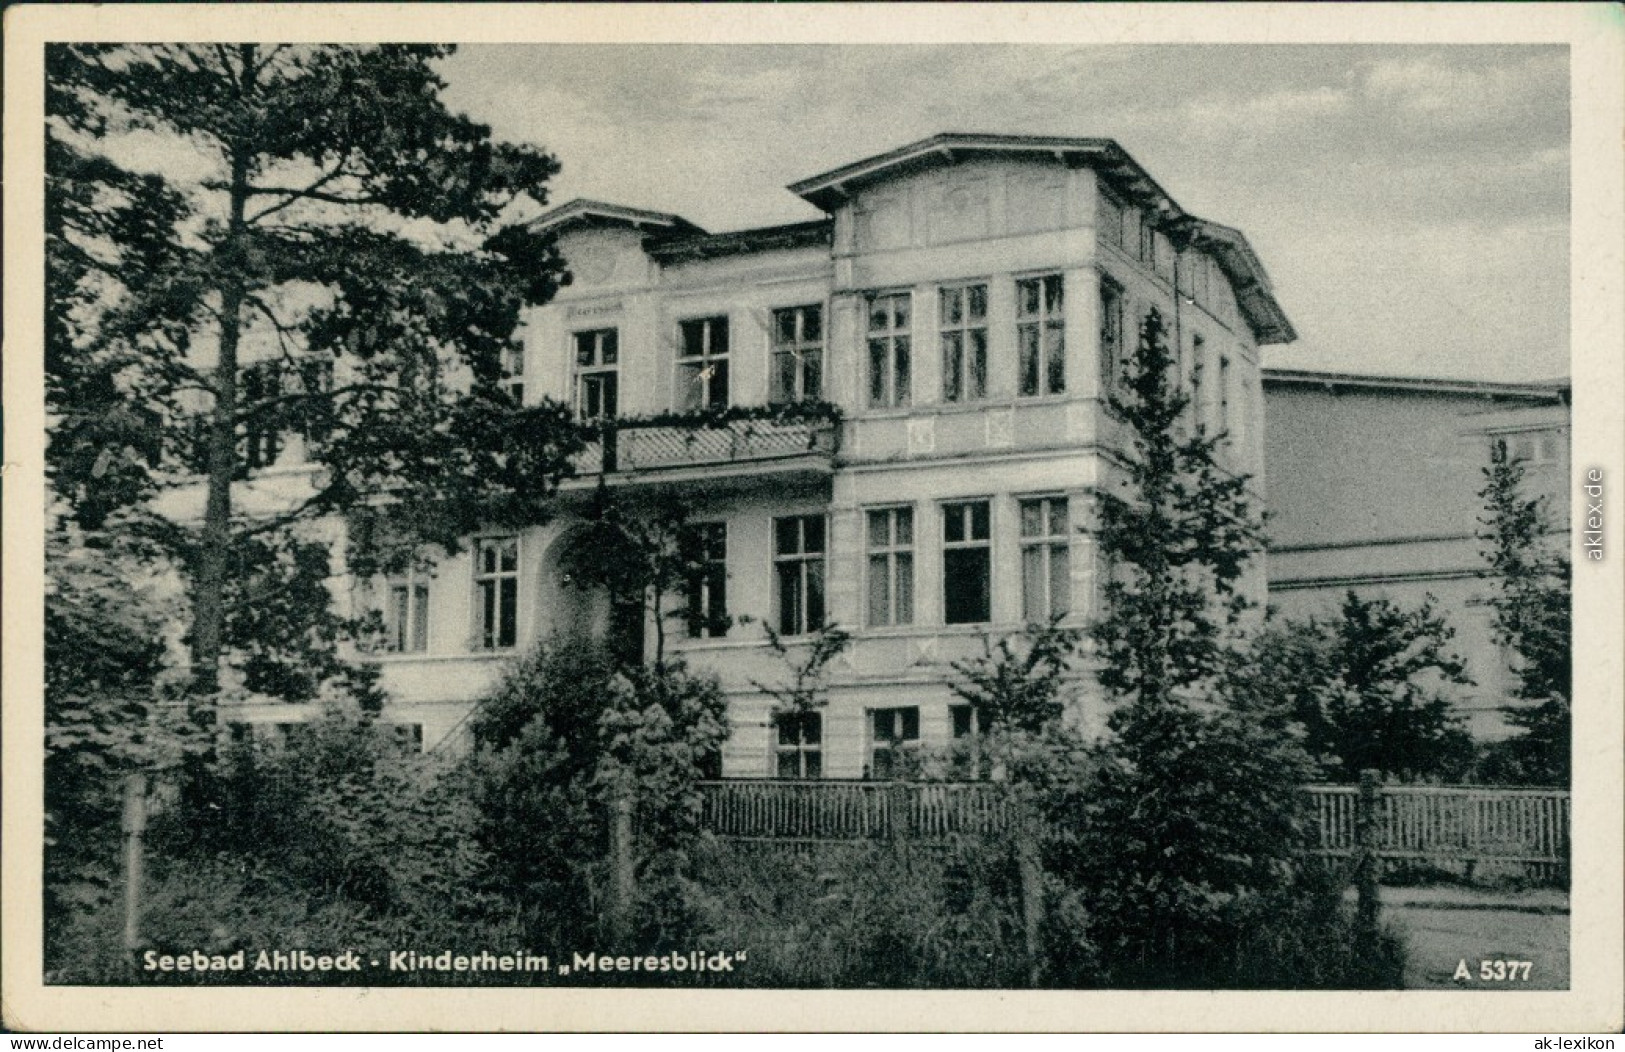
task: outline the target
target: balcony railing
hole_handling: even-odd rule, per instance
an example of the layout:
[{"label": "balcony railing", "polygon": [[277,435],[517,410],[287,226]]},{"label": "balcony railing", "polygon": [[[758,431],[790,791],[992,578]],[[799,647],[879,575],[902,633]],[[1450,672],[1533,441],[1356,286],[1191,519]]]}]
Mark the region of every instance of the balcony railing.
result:
[{"label": "balcony railing", "polygon": [[749,419],[689,425],[660,425],[629,423],[604,428],[599,441],[591,442],[575,462],[578,475],[624,472],[645,472],[697,467],[759,463],[806,457],[825,458],[834,456],[838,427],[829,421],[782,421]]}]

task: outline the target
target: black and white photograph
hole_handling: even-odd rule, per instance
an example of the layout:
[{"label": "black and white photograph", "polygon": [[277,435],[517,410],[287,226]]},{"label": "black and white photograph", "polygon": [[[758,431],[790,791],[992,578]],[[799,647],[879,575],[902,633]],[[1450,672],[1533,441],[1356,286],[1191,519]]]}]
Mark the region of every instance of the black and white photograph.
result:
[{"label": "black and white photograph", "polygon": [[[1619,263],[1619,205],[1617,99],[1599,128],[1578,81],[1588,18],[1617,78],[1621,28],[1603,6],[1551,5],[1498,37],[1440,20],[1437,39],[1243,33],[1210,42],[1171,30],[1206,4],[1137,30],[1125,12],[1028,8],[1058,28],[928,34],[929,10],[887,35],[863,29],[875,5],[773,11],[717,13],[739,32],[708,40],[695,8],[664,33],[551,31],[547,9],[443,8],[431,31],[323,29],[312,8],[282,26],[156,20],[160,33],[45,33],[29,53],[27,139],[7,111],[7,388],[7,579],[33,565],[34,592],[6,592],[7,1027],[34,1030],[18,982],[54,1006],[87,989],[139,1004],[243,1005],[292,992],[507,991],[537,1030],[563,1025],[541,1008],[584,988],[717,1006],[747,992],[856,991],[936,992],[1042,992],[1049,1021],[933,1014],[752,1016],[731,1028],[1090,1029],[1095,994],[1223,991],[1242,1030],[1274,991],[1348,994],[1298,1028],[1399,1026],[1358,1012],[1369,991],[1440,994],[1442,1029],[1510,1026],[1509,997],[1591,1030],[1620,1026]],[[10,175],[23,142],[38,151],[22,189]],[[526,1029],[465,1007],[457,1025]],[[1186,1013],[1127,1027],[1213,1026]],[[13,313],[13,280],[31,281],[27,314]]]}]

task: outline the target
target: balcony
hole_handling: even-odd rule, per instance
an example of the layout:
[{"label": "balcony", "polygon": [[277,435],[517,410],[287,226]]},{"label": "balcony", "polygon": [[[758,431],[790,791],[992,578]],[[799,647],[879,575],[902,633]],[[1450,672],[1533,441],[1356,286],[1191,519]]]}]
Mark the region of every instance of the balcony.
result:
[{"label": "balcony", "polygon": [[624,421],[607,428],[576,459],[577,485],[602,478],[611,482],[672,481],[790,474],[829,475],[838,443],[839,424],[825,419],[739,419],[672,423]]}]

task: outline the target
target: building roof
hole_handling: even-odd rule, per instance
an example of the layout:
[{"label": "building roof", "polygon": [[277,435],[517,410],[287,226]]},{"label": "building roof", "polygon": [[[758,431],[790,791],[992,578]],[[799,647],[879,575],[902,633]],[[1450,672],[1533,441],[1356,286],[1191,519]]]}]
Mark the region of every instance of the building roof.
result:
[{"label": "building roof", "polygon": [[1533,399],[1554,404],[1568,403],[1571,387],[1569,379],[1516,382],[1488,381],[1484,380],[1381,375],[1300,369],[1264,368],[1261,373],[1264,384],[1275,386],[1297,385],[1319,387],[1332,390],[1339,388],[1359,388],[1399,390],[1427,393],[1459,394]]},{"label": "building roof", "polygon": [[1193,246],[1207,250],[1216,260],[1235,290],[1240,308],[1259,342],[1266,344],[1291,342],[1297,336],[1278,301],[1263,265],[1241,232],[1187,213],[1114,139],[960,133],[942,133],[882,154],[876,155],[791,184],[788,189],[825,211],[833,211],[855,189],[907,172],[952,164],[970,155],[1012,156],[1049,156],[1069,167],[1089,167],[1102,174],[1119,194],[1157,214],[1159,227],[1183,233]]},{"label": "building roof", "polygon": [[810,221],[711,234],[692,234],[661,238],[650,242],[646,249],[651,256],[663,262],[681,262],[751,252],[831,244],[833,223],[828,218]]},{"label": "building roof", "polygon": [[678,215],[632,208],[594,200],[577,198],[547,212],[530,223],[531,227],[538,232],[547,231],[560,232],[572,226],[597,224],[630,226],[636,229],[647,229],[652,233],[677,234],[705,234],[704,230]]}]

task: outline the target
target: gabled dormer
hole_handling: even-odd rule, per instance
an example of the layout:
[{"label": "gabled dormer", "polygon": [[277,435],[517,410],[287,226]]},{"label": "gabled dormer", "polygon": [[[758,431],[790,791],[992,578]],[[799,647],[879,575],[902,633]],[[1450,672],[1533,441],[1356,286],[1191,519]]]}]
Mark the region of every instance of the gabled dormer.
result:
[{"label": "gabled dormer", "polygon": [[654,266],[644,247],[651,241],[702,235],[707,231],[678,215],[628,207],[587,199],[575,199],[542,215],[531,223],[533,231],[554,234],[571,273],[571,284],[559,298],[568,299],[612,288],[636,287],[651,284]]},{"label": "gabled dormer", "polygon": [[[1235,303],[1258,345],[1291,342],[1297,336],[1276,298],[1264,267],[1241,232],[1186,212],[1114,139],[944,133],[792,183],[788,189],[837,218],[836,257],[929,248],[961,241],[1016,237],[1039,232],[1091,229],[1157,269],[1157,245],[1208,258],[1232,288]],[[1102,231],[1102,216],[1116,215],[1121,223],[1126,212],[1133,217],[1134,230]],[[864,284],[861,266],[853,282]]]}]

